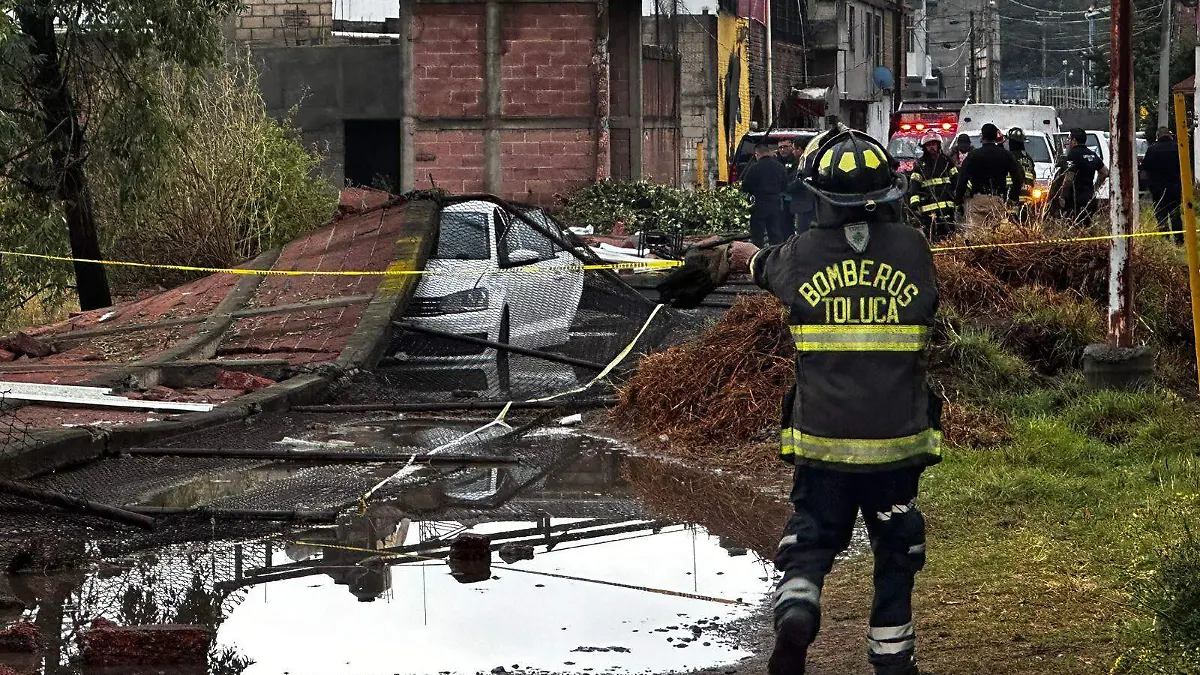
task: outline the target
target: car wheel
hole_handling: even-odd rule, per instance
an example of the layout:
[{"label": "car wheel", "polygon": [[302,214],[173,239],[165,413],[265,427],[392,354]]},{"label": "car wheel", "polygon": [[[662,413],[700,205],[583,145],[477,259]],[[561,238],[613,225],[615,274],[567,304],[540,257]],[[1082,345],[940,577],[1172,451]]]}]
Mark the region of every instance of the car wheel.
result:
[{"label": "car wheel", "polygon": [[[511,384],[510,363],[510,352],[502,349],[497,349],[497,362],[498,380],[499,386],[502,392],[509,392]],[[510,328],[509,311],[506,306],[503,310],[499,330],[498,342],[506,344],[510,344]]]}]

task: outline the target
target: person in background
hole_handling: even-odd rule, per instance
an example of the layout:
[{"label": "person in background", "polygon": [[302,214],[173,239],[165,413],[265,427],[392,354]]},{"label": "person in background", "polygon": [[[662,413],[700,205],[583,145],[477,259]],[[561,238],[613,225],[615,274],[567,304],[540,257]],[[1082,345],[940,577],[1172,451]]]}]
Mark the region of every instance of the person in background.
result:
[{"label": "person in background", "polygon": [[923,154],[917,161],[909,178],[910,209],[915,213],[929,241],[939,241],[949,236],[953,231],[956,206],[954,200],[955,181],[958,171],[949,158],[942,151],[942,137],[932,130],[924,136],[921,142]]},{"label": "person in background", "polygon": [[1033,191],[1036,180],[1036,168],[1033,160],[1025,149],[1025,135],[1023,129],[1019,127],[1013,127],[1008,131],[1007,138],[1009,150],[1022,168],[1024,180],[1020,193],[1020,206],[1017,212],[1018,219],[1023,221],[1033,215]]},{"label": "person in background", "polygon": [[1108,177],[1109,173],[1102,160],[1095,152],[1086,146],[1086,132],[1081,128],[1072,128],[1070,132],[1068,151],[1058,165],[1064,175],[1061,188],[1056,198],[1060,209],[1064,216],[1072,219],[1078,224],[1084,226],[1090,225],[1095,209],[1094,197],[1096,188]]},{"label": "person in background", "polygon": [[1148,180],[1148,188],[1154,201],[1154,212],[1161,231],[1175,231],[1174,240],[1179,244],[1183,243],[1182,197],[1180,165],[1176,140],[1171,131],[1165,127],[1160,127],[1157,131],[1156,141],[1147,148],[1142,164],[1142,170],[1146,172]]},{"label": "person in background", "polygon": [[949,155],[952,162],[956,169],[961,170],[963,163],[968,155],[973,149],[970,137],[966,134],[960,134],[957,138],[954,146]]},{"label": "person in background", "polygon": [[[1024,183],[1024,172],[1014,156],[1000,145],[1001,137],[999,130],[994,124],[988,123],[981,128],[983,145],[969,154],[964,161],[959,173],[954,202],[965,205],[967,235],[980,234],[985,227],[997,224],[1006,212],[1006,203],[1015,206],[1019,204],[1020,191]],[[964,202],[969,192],[971,197]]]},{"label": "person in background", "polygon": [[788,173],[783,164],[777,159],[769,146],[763,142],[755,146],[755,160],[746,170],[740,184],[741,189],[749,194],[753,199],[750,221],[751,241],[761,248],[769,244],[776,245],[781,244],[791,235],[791,228],[785,221],[783,206],[783,195],[788,185]]},{"label": "person in background", "polygon": [[787,138],[780,142],[781,156],[786,149],[791,162],[784,162],[785,166],[789,171],[789,185],[784,196],[786,214],[795,233],[801,233],[809,229],[815,216],[815,199],[809,191],[803,188],[798,181],[801,171],[802,149],[795,146],[794,141]]}]

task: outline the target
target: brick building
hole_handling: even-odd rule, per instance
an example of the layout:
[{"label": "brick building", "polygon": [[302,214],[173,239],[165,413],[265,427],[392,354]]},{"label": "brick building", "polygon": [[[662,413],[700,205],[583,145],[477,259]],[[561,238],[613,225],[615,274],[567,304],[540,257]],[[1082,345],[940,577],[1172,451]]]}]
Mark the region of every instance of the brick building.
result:
[{"label": "brick building", "polygon": [[673,184],[679,180],[678,55],[673,51],[641,44],[641,3],[637,0],[415,0],[398,4],[397,14],[373,28],[397,30],[372,45],[329,30],[298,47],[287,34],[246,33],[260,14],[274,16],[294,4],[256,0],[237,20],[235,33],[248,41],[262,66],[262,87],[273,115],[300,104],[297,122],[308,140],[323,143],[329,150],[329,169],[336,178],[404,190],[437,186],[455,192],[487,191],[521,201],[551,204],[555,195],[600,178],[646,178]]},{"label": "brick building", "polygon": [[230,37],[241,43],[250,44],[319,45],[330,41],[333,19],[333,2],[277,2],[269,0],[247,0],[244,11],[232,19],[229,29]]}]

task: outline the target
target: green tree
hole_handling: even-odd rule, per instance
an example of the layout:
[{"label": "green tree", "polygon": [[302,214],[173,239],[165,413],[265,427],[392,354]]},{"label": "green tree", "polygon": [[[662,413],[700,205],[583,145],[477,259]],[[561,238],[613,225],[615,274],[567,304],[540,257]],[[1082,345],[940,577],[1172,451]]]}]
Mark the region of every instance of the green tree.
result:
[{"label": "green tree", "polygon": [[[220,22],[239,7],[239,0],[0,0],[0,192],[31,206],[21,213],[37,212],[17,227],[27,234],[45,233],[50,210],[60,210],[73,258],[100,259],[102,254],[87,172],[89,135],[102,123],[103,105],[94,98],[104,82],[103,95],[135,102],[143,121],[153,121],[154,94],[136,73],[150,61],[173,63],[190,68],[216,63],[221,56]],[[92,309],[112,304],[107,277],[102,265],[76,262],[73,269],[81,309]],[[142,127],[126,129],[127,139],[142,133],[154,138],[153,130]],[[45,239],[30,239],[36,245]]]}]

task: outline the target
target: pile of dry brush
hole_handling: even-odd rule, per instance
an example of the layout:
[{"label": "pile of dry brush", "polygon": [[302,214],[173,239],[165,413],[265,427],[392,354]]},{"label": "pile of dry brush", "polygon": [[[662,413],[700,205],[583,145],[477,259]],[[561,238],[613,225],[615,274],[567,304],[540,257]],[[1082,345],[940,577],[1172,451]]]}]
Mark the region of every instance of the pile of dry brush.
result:
[{"label": "pile of dry brush", "polygon": [[[1005,440],[1005,420],[987,409],[987,386],[1009,386],[1051,378],[1077,367],[1083,345],[1103,339],[1108,277],[1108,242],[1096,241],[946,251],[936,255],[942,305],[931,358],[936,388],[948,399],[942,423],[949,442],[989,444]],[[784,307],[766,295],[740,299],[726,315],[692,341],[645,357],[623,390],[613,414],[615,422],[684,456],[722,456],[739,464],[748,463],[749,449],[777,438],[781,399],[793,382],[794,347],[786,327]],[[1186,269],[1181,252],[1169,243],[1156,239],[1138,239],[1133,261],[1139,336],[1159,348],[1160,360],[1181,366],[1161,369],[1185,381],[1196,374],[1184,367],[1191,344],[1191,322]],[[1045,227],[1008,227],[996,230],[993,243],[1026,242],[1064,236]],[[1008,382],[989,371],[997,353],[1012,364]],[[978,355],[981,341],[987,354]]]}]

